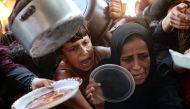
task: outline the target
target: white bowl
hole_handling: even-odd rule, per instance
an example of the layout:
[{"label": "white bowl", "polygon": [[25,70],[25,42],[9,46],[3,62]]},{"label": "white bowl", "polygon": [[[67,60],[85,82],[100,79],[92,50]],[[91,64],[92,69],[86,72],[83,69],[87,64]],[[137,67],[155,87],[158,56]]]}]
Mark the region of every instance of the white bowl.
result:
[{"label": "white bowl", "polygon": [[51,89],[48,89],[44,87],[34,90],[23,96],[14,102],[13,104],[15,108],[16,109],[25,109],[27,104],[28,104],[33,100],[44,95],[45,94],[49,93],[53,91],[61,90],[72,89],[72,90],[65,95],[60,98],[53,101],[49,103],[36,108],[37,109],[48,109],[53,107],[62,103],[70,98],[75,95],[79,88],[79,82],[78,82],[74,80],[59,80],[52,84],[52,86],[55,88]]},{"label": "white bowl", "polygon": [[174,51],[170,49],[169,51],[175,64],[181,67],[185,68],[190,69],[190,54],[182,54],[178,52]]}]

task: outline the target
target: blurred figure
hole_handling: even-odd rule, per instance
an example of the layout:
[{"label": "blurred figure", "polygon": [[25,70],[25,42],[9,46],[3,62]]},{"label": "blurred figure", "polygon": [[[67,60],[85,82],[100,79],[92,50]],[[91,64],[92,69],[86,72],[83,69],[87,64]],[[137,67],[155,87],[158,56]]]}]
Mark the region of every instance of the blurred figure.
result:
[{"label": "blurred figure", "polygon": [[190,2],[189,0],[175,0],[170,3],[169,8],[167,12],[169,12],[167,14],[159,24],[155,30],[154,36],[155,40],[155,41],[159,43],[159,46],[158,57],[163,60],[166,60],[171,69],[172,69],[176,72],[181,74],[179,74],[180,81],[181,79],[182,91],[185,103],[188,107],[189,109],[190,105],[190,88],[189,83],[190,85],[190,81],[189,77],[190,77],[189,69],[186,69],[178,66],[173,63],[168,51],[169,48],[174,50],[185,54],[189,53],[190,43],[190,34],[189,30],[190,26],[190,18],[189,13],[190,15],[190,10],[189,6]]},{"label": "blurred figure", "polygon": [[[1,71],[0,80],[0,108],[2,108],[6,109],[6,108],[10,109],[10,106],[13,101],[12,101],[14,96],[19,93],[21,92],[25,92],[36,89],[37,88],[43,87],[45,86],[49,88],[51,88],[53,87],[49,84],[53,82],[52,81],[47,79],[39,78],[30,71],[23,66],[15,63],[13,62],[11,57],[10,56],[10,51],[8,47],[0,43],[0,73]],[[0,36],[2,36],[2,31],[0,31]],[[2,29],[0,23],[0,30]]]}]

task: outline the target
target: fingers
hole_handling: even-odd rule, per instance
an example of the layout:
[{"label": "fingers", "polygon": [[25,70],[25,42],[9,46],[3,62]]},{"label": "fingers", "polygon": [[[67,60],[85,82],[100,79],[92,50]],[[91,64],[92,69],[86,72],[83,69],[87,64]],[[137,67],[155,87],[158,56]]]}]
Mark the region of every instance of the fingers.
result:
[{"label": "fingers", "polygon": [[91,88],[87,88],[86,92],[85,92],[87,96],[87,98],[89,98],[93,96],[91,95],[95,92],[95,88],[93,87],[89,87]]},{"label": "fingers", "polygon": [[[91,104],[96,104],[97,100],[95,100],[96,96],[95,93],[95,89],[92,87],[93,88],[89,88],[91,89],[85,92],[89,94],[86,95],[86,97]],[[89,91],[89,92],[88,93],[88,91]]]},{"label": "fingers", "polygon": [[48,79],[38,78],[34,78],[32,82],[32,90],[42,87],[46,87],[52,89],[53,88],[51,84],[53,83],[53,81]]},{"label": "fingers", "polygon": [[188,49],[183,53],[186,54],[190,54],[190,48]]},{"label": "fingers", "polygon": [[189,6],[185,3],[180,3],[180,4],[176,6],[177,10],[182,10],[187,8]]},{"label": "fingers", "polygon": [[92,104],[96,102],[95,97],[96,99],[96,93],[97,87],[100,87],[102,85],[100,83],[96,83],[95,81],[91,79],[88,86],[87,87],[85,92],[86,96],[86,97],[91,104],[92,102]]},{"label": "fingers", "polygon": [[112,0],[109,5],[109,15],[112,19],[116,19],[122,17],[122,4],[120,0]]},{"label": "fingers", "polygon": [[176,28],[181,29],[189,29],[189,25],[182,23],[180,23],[176,21],[171,21],[170,25],[171,25]]},{"label": "fingers", "polygon": [[186,8],[184,9],[180,9],[177,7],[179,6],[175,7],[171,10],[172,14],[171,18],[172,17],[180,19],[179,18],[181,19],[190,20],[190,18],[186,12],[186,10],[185,12]]},{"label": "fingers", "polygon": [[190,16],[187,15],[185,11],[187,7],[187,4],[183,3],[180,3],[180,4],[171,9],[168,15],[166,16],[170,19],[169,23],[170,22],[169,24],[173,27],[180,29],[189,29],[190,25]]},{"label": "fingers", "polygon": [[109,5],[109,11],[112,12],[121,12],[122,10],[121,11],[121,6],[122,5],[118,4],[114,3],[116,4],[112,3],[110,4]]},{"label": "fingers", "polygon": [[45,80],[44,82],[44,86],[50,89],[54,88],[53,87],[52,85],[53,81],[51,80]]},{"label": "fingers", "polygon": [[86,97],[91,104],[93,104],[94,99],[94,95],[95,89],[94,87],[90,87],[92,88],[87,89],[85,93],[86,93]]},{"label": "fingers", "polygon": [[91,83],[87,86],[86,90],[85,94],[86,92],[86,96],[87,95],[91,93],[94,93],[97,86],[98,87],[102,85],[99,83]]},{"label": "fingers", "polygon": [[99,83],[94,82],[96,81],[90,81],[88,87],[87,85],[87,89],[91,89],[89,88],[93,87],[95,88],[101,86],[101,84]]},{"label": "fingers", "polygon": [[14,103],[11,107],[11,109],[16,109],[14,105]]},{"label": "fingers", "polygon": [[[187,16],[186,15],[182,13],[178,13],[177,15],[171,15],[170,20],[170,24],[174,27],[180,29],[188,29],[190,25],[190,20],[187,20]],[[172,14],[174,14],[173,12]]]}]

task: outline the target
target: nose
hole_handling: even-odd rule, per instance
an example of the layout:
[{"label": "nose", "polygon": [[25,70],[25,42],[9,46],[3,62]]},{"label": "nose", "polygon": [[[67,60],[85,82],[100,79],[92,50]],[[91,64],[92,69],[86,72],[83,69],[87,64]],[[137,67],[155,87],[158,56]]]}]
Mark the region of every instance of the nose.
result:
[{"label": "nose", "polygon": [[136,59],[138,58],[134,59],[133,69],[135,70],[139,70],[141,67],[140,68],[140,63],[138,59]]},{"label": "nose", "polygon": [[81,55],[84,55],[88,53],[88,51],[87,47],[83,46],[81,46]]}]

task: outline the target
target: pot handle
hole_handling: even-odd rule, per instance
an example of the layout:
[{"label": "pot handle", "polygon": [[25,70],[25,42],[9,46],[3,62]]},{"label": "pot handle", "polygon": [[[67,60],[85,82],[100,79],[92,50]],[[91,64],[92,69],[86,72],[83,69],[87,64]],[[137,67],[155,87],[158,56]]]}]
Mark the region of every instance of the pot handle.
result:
[{"label": "pot handle", "polygon": [[36,9],[34,5],[32,5],[27,8],[29,9],[26,9],[25,13],[21,15],[20,19],[21,21],[25,21],[27,19],[33,14],[35,14],[33,13],[37,10]]}]

